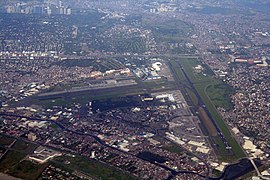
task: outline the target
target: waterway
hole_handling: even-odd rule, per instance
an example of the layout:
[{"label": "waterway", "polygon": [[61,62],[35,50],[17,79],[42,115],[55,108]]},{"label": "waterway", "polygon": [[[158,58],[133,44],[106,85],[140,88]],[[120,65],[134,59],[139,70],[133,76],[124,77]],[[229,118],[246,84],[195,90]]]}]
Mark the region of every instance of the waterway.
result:
[{"label": "waterway", "polygon": [[[245,158],[239,161],[239,163],[233,164],[226,167],[223,173],[220,177],[216,178],[209,178],[212,180],[220,180],[218,179],[227,180],[232,180],[240,177],[248,173],[253,170],[254,170],[254,168],[252,164],[249,159]],[[258,167],[262,165],[259,160],[254,160],[257,167]]]},{"label": "waterway", "polygon": [[138,157],[142,159],[146,160],[150,162],[152,162],[165,163],[166,161],[166,159],[156,154],[150,153],[152,152],[145,151],[143,152],[141,152],[137,154]]},{"label": "waterway", "polygon": [[[211,180],[232,180],[242,176],[248,173],[253,170],[255,169],[249,159],[245,158],[241,159],[238,163],[234,164],[228,165],[221,176],[217,178],[213,178],[207,177],[198,173],[190,171],[177,171],[166,166],[162,164],[167,161],[166,160],[166,159],[156,154],[146,151],[139,153],[135,156],[137,157],[144,160],[148,161],[154,164],[171,172],[172,174],[168,179],[168,180],[172,179],[175,175],[182,174],[192,174],[197,175],[203,178]],[[107,147],[126,153],[122,151],[117,148],[112,147],[104,142],[96,136],[95,136],[91,134],[86,134],[82,132],[78,132],[65,127],[65,126],[60,123],[56,121],[48,120],[45,121],[49,122],[56,124],[60,128],[75,134],[94,137],[93,138],[99,143]],[[34,118],[22,116],[11,114],[0,113],[0,116],[10,116],[23,118],[27,118],[28,120],[39,121],[44,121],[43,119]],[[257,167],[259,167],[263,164],[258,160],[254,160],[255,163]]]}]

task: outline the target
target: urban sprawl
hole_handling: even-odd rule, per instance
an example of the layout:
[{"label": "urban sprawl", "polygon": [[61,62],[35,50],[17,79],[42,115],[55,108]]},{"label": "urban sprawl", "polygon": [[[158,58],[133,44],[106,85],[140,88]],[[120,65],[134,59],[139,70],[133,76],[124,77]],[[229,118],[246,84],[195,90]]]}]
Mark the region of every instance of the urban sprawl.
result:
[{"label": "urban sprawl", "polygon": [[[46,0],[42,1],[0,1],[0,134],[0,177],[13,176],[25,179],[106,179],[110,177],[114,179],[217,179],[234,179],[240,177],[254,179],[270,179],[269,157],[270,151],[270,83],[269,74],[270,52],[270,1],[247,2],[198,0],[187,1],[181,0],[150,1],[140,0],[94,1],[70,0],[66,1]],[[31,167],[36,170],[32,172],[27,170],[18,171],[23,168]],[[230,172],[230,168],[236,168],[237,172]]]}]

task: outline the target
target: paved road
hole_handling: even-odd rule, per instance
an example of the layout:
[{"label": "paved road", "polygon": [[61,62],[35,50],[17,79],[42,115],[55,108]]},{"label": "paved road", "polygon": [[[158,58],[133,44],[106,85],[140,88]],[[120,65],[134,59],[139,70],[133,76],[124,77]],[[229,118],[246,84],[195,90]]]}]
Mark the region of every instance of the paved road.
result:
[{"label": "paved road", "polygon": [[255,169],[257,174],[261,179],[266,180],[270,180],[270,178],[268,177],[263,176],[260,172],[253,159],[252,158],[248,158],[252,164],[254,168]]}]

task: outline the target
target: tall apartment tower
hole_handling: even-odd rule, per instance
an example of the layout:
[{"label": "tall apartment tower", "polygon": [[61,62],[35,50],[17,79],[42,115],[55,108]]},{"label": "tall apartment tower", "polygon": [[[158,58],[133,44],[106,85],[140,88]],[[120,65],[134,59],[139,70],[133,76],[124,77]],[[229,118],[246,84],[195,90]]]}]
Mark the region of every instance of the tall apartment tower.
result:
[{"label": "tall apartment tower", "polygon": [[62,6],[62,1],[60,0],[58,0],[58,7],[61,8]]}]

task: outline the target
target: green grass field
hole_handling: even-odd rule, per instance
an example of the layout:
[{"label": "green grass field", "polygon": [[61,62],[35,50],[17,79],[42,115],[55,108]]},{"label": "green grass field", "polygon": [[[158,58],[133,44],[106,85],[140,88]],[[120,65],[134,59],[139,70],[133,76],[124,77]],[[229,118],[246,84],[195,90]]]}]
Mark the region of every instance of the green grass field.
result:
[{"label": "green grass field", "polygon": [[[91,176],[91,177],[95,177],[98,179],[115,180],[136,179],[126,174],[115,168],[104,164],[94,160],[90,160],[84,157],[80,156],[70,157],[72,156],[61,156],[63,157],[58,157],[53,160],[58,164],[63,165],[70,169],[77,170],[81,171]],[[70,164],[66,165],[64,165],[65,160],[70,162]]]},{"label": "green grass field", "polygon": [[[115,90],[109,89],[102,89],[93,91],[93,90],[77,92],[76,93],[64,94],[54,95],[46,97],[33,96],[33,97],[26,99],[21,103],[26,104],[34,104],[42,106],[45,108],[51,108],[54,106],[63,106],[67,107],[71,106],[75,103],[79,103],[82,104],[87,103],[94,100],[101,100],[113,98],[118,97],[132,96],[133,95],[143,94],[147,91],[143,86],[139,85],[138,87],[130,86],[118,88],[114,89]],[[156,85],[158,86],[153,86],[153,88],[157,88],[161,85]]]},{"label": "green grass field", "polygon": [[150,91],[148,92],[160,90],[165,90],[174,88],[174,83],[170,82],[165,79],[161,78],[160,80],[156,80],[144,81],[138,80],[138,83],[143,87],[148,88],[146,89]]},{"label": "green grass field", "polygon": [[175,144],[171,144],[173,143],[170,144],[163,147],[163,148],[168,151],[174,153],[181,155],[187,151],[183,149],[182,148]]},{"label": "green grass field", "polygon": [[191,98],[193,105],[197,106],[198,104],[198,99],[194,92],[187,88],[186,89],[186,90],[188,94],[189,97]]},{"label": "green grass field", "polygon": [[30,161],[26,160],[23,161],[9,169],[8,173],[12,175],[13,176],[18,177],[24,179],[30,180],[34,180],[38,178],[38,177],[46,167],[47,167],[48,163],[42,164],[36,164]]},{"label": "green grass field", "polygon": [[[24,159],[27,155],[32,153],[37,146],[37,145],[20,140],[17,140],[13,146],[10,148],[13,150],[9,150],[1,160],[0,163],[0,172],[6,173],[18,178],[25,179],[33,180],[36,179],[43,170],[47,165],[47,164],[40,165],[30,162],[32,161],[24,160]],[[9,145],[14,141],[14,138],[6,137],[8,136],[1,135],[0,139],[0,143],[2,144]]]},{"label": "green grass field", "polygon": [[213,123],[203,108],[200,107],[198,110],[198,114],[203,123],[207,129],[208,130],[208,134],[213,137],[217,136],[218,134],[217,129],[215,127]]},{"label": "green grass field", "polygon": [[175,68],[177,75],[183,84],[184,81],[186,81],[186,79],[184,75],[177,62],[176,61],[172,61],[170,62],[173,67]]},{"label": "green grass field", "polygon": [[210,84],[210,85],[206,87],[206,92],[209,96],[210,97],[213,104],[217,107],[222,107],[228,110],[229,110],[233,108],[233,105],[230,99],[230,94],[231,96],[234,91],[233,88],[223,83],[219,82],[215,83],[217,84]]},{"label": "green grass field", "polygon": [[2,135],[0,135],[0,145],[5,146],[9,146],[14,140],[15,139]]},{"label": "green grass field", "polygon": [[27,154],[31,154],[37,147],[38,146],[32,143],[30,143],[20,140],[18,140],[13,146],[12,148],[16,150],[17,151],[19,151]]},{"label": "green grass field", "polygon": [[[246,156],[242,149],[236,141],[232,136],[230,131],[228,127],[218,112],[216,108],[218,107],[222,107],[227,109],[231,108],[230,95],[232,93],[232,89],[221,81],[212,76],[213,74],[210,69],[206,65],[201,63],[198,59],[191,59],[183,58],[177,61],[182,65],[184,69],[197,91],[201,97],[207,108],[224,135],[231,147],[232,147],[235,154],[235,159],[240,158]],[[202,65],[205,69],[201,72],[195,72],[193,68],[198,65]],[[188,93],[190,97],[194,103],[192,104],[196,104],[196,98],[190,93]],[[220,149],[225,149],[225,147],[222,148],[222,143],[218,139],[216,143],[220,145]],[[180,75],[180,79],[183,79],[182,75]]]},{"label": "green grass field", "polygon": [[65,67],[77,67],[75,66],[82,67],[92,67],[96,70],[99,71],[104,72],[111,69],[120,69],[125,67],[125,66],[116,60],[111,58],[112,59],[101,59],[99,60],[87,58],[85,59],[69,59],[63,60],[54,64],[59,65]]},{"label": "green grass field", "polygon": [[[193,83],[203,83],[208,82],[212,80],[213,81],[214,79],[210,76],[211,74],[207,68],[204,67],[206,66],[199,61],[200,60],[194,59],[185,59],[183,58],[179,61],[185,70],[185,71],[192,82]],[[193,68],[197,66],[198,65],[199,65],[203,66],[205,70],[201,73],[198,73],[193,70]]]},{"label": "green grass field", "polygon": [[60,95],[43,98],[37,96],[25,100],[25,101],[29,101],[24,104],[30,103],[28,104],[35,104],[43,106],[45,108],[51,108],[54,106],[70,106],[75,103],[79,103],[82,104],[87,103],[94,100],[101,100],[119,97],[122,97],[142,94],[149,93],[152,91],[165,90],[167,90],[175,88],[173,83],[171,83],[164,79],[160,79],[162,80],[150,81],[138,81],[138,85],[134,86],[129,86],[118,88],[113,89],[115,90],[109,89],[102,89],[94,91],[95,90],[83,91],[69,94],[69,95],[64,94],[60,94]]},{"label": "green grass field", "polygon": [[13,151],[8,151],[6,155],[4,156],[0,162],[0,172],[9,172],[10,168],[11,169],[19,163],[27,154],[15,151],[11,150]]},{"label": "green grass field", "polygon": [[158,42],[164,42],[179,41],[184,38],[191,34],[194,30],[194,26],[183,21],[177,20],[175,19],[167,21],[168,20],[161,22],[163,21],[157,20],[143,19],[142,22],[143,26],[152,30],[154,35],[157,39]]},{"label": "green grass field", "polygon": [[205,91],[205,87],[206,89],[207,85],[199,84],[195,84],[195,86],[197,90],[205,104],[210,113],[214,119],[216,123],[222,132],[224,136],[227,140],[231,147],[232,147],[236,157],[237,158],[245,157],[245,154],[240,146],[232,136],[228,126],[227,125],[223,120],[223,119],[219,113],[218,112],[215,106],[212,102],[210,97]]}]

